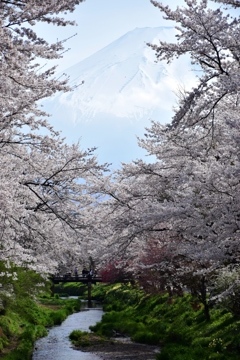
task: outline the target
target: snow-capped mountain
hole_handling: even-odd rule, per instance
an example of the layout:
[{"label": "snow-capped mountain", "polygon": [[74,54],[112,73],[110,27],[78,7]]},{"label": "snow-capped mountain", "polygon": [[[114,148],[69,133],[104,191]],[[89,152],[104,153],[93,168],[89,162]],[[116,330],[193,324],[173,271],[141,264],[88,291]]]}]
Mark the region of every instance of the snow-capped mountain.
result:
[{"label": "snow-capped mountain", "polygon": [[[45,102],[44,107],[52,115],[53,123],[59,129],[63,129],[63,135],[74,140],[81,137],[83,145],[89,147],[96,146],[103,149],[107,147],[106,154],[113,152],[111,145],[115,151],[121,151],[115,147],[119,144],[124,144],[128,140],[137,143],[135,135],[142,135],[145,127],[150,125],[150,119],[166,122],[170,121],[172,108],[175,97],[173,91],[177,89],[176,82],[184,82],[183,76],[184,70],[181,65],[181,74],[177,65],[167,66],[156,61],[156,57],[154,52],[146,43],[157,43],[159,39],[167,41],[174,41],[174,28],[161,27],[157,28],[138,28],[127,33],[98,52],[64,71],[70,78],[70,84],[75,89],[68,93],[60,93]],[[124,156],[120,161],[125,161]]]}]

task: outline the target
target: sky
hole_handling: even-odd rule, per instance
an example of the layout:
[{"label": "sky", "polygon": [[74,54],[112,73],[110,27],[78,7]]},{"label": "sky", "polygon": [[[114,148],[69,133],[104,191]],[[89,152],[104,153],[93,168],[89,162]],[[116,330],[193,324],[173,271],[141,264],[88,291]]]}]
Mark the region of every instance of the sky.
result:
[{"label": "sky", "polygon": [[[74,12],[68,15],[68,18],[77,22],[78,26],[70,26],[62,28],[51,25],[37,25],[38,34],[44,37],[50,42],[67,39],[66,44],[67,51],[63,55],[63,59],[54,60],[51,65],[58,65],[58,72],[65,70],[100,50],[122,36],[126,33],[137,28],[167,26],[174,26],[173,22],[164,20],[160,10],[152,5],[150,0],[86,0],[79,4]],[[136,134],[131,123],[129,130],[129,134],[127,128],[122,129],[122,133],[128,134],[123,138],[119,138],[119,142],[116,147],[104,146],[108,138],[110,143],[111,133],[107,134],[108,129],[102,128],[97,135],[99,140],[95,146],[99,147],[96,154],[102,162],[114,162],[118,166],[122,162],[129,162],[143,156],[143,150],[139,148],[137,144],[136,136],[146,129],[138,123],[136,126]],[[73,123],[69,122],[64,124],[56,130],[61,130],[63,136],[66,136],[66,141],[71,142],[77,130]],[[91,135],[95,140],[94,125],[86,131],[86,137],[83,132],[83,138],[84,148],[94,146],[91,142]],[[171,7],[175,8],[178,5],[184,4],[184,0],[171,0]],[[166,0],[162,0],[163,3],[170,3]],[[106,153],[110,154],[108,159]],[[103,135],[101,140],[101,130]]]}]

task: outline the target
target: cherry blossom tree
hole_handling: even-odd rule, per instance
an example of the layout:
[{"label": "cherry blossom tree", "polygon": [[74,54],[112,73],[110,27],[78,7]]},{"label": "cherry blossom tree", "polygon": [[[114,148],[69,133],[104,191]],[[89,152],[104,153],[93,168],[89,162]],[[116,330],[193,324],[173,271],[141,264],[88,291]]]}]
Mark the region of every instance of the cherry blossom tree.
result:
[{"label": "cherry blossom tree", "polygon": [[60,0],[39,2],[34,0],[6,1],[2,0],[0,4],[1,17],[0,22],[0,34],[1,38],[0,51],[0,147],[1,181],[0,200],[1,204],[0,215],[0,236],[1,240],[0,253],[0,260],[9,259],[19,265],[27,266],[42,272],[53,271],[59,264],[69,262],[78,262],[83,255],[81,245],[86,239],[86,229],[92,229],[91,210],[96,202],[96,189],[89,185],[94,177],[100,178],[106,169],[106,165],[99,165],[92,149],[82,151],[78,143],[68,147],[47,121],[47,114],[40,109],[39,100],[51,96],[58,91],[71,91],[66,79],[57,79],[55,73],[56,67],[42,67],[39,63],[39,59],[58,59],[64,55],[66,38],[50,45],[47,40],[39,37],[34,26],[40,22],[57,26],[75,25],[75,23],[65,19],[65,14],[74,10],[81,0]]},{"label": "cherry blossom tree", "polygon": [[[97,211],[102,212],[101,230],[105,227],[105,248],[111,249],[117,253],[125,251],[125,255],[131,266],[139,269],[139,262],[142,261],[142,269],[152,269],[161,275],[165,272],[169,275],[166,282],[161,279],[165,287],[177,283],[190,287],[204,304],[206,318],[210,317],[207,298],[222,271],[236,271],[239,263],[239,171],[239,55],[239,18],[228,14],[227,10],[220,8],[216,9],[208,8],[208,1],[185,1],[186,7],[174,10],[155,1],[151,2],[165,14],[167,19],[176,21],[179,25],[176,43],[170,44],[160,40],[160,45],[151,45],[156,52],[158,61],[170,61],[184,54],[190,54],[193,63],[200,71],[197,87],[182,95],[172,121],[169,125],[163,126],[155,120],[146,132],[145,138],[139,140],[139,144],[151,155],[155,155],[156,161],[150,164],[141,160],[128,164],[123,164],[122,169],[116,173],[114,179],[102,180],[98,190],[107,196]],[[151,257],[151,249],[145,245],[149,240],[158,242],[159,253]],[[223,291],[234,297],[233,284]],[[217,1],[237,7],[238,1]],[[219,298],[224,292],[219,288]]]},{"label": "cherry blossom tree", "polygon": [[60,1],[62,0],[48,1],[41,3],[33,0],[9,1],[2,0],[0,6],[1,11],[0,30],[1,41],[0,50],[0,75],[1,79],[0,116],[1,122],[0,135],[0,143],[4,144],[9,143],[38,142],[38,138],[33,136],[32,131],[42,127],[47,128],[52,131],[52,129],[42,116],[47,116],[37,105],[37,101],[51,95],[60,90],[64,91],[69,90],[66,79],[61,80],[54,78],[56,67],[48,68],[45,71],[38,63],[38,59],[57,59],[63,56],[65,39],[58,41],[54,44],[50,44],[44,39],[38,36],[33,27],[39,22],[60,26],[73,25],[74,23],[63,18],[57,15],[62,15],[68,11],[72,12],[77,4],[81,3],[81,0]]},{"label": "cherry blossom tree", "polygon": [[[230,95],[238,94],[239,88],[239,48],[240,44],[239,39],[239,15],[234,16],[220,8],[212,9],[208,6],[209,1],[205,0],[199,1],[185,0],[186,6],[172,11],[169,6],[165,6],[159,2],[151,0],[152,4],[161,10],[165,15],[166,19],[175,21],[177,24],[176,28],[178,32],[175,43],[169,44],[161,40],[159,45],[150,45],[156,52],[158,61],[165,60],[168,62],[185,54],[189,54],[191,58],[192,64],[197,66],[201,70],[198,79],[198,85],[186,94],[185,98],[180,102],[180,106],[173,119],[171,126],[197,123],[211,116],[214,118],[214,110],[219,102],[224,98]],[[219,1],[219,3],[225,3],[237,7],[237,1]]]}]

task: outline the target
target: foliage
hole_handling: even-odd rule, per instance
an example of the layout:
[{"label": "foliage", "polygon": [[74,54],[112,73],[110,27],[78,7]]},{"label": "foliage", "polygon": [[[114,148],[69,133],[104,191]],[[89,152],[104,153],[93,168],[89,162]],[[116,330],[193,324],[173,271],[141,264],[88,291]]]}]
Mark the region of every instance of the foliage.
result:
[{"label": "foliage", "polygon": [[54,287],[54,294],[58,294],[60,296],[79,296],[83,297],[85,295],[86,291],[86,285],[85,285],[81,283],[62,283],[60,284],[55,284]]},{"label": "foliage", "polygon": [[[107,167],[99,165],[94,154],[94,149],[81,150],[79,144],[67,145],[58,132],[55,131],[47,120],[48,115],[41,108],[40,100],[53,95],[59,91],[70,91],[67,77],[56,77],[56,66],[49,67],[48,60],[61,59],[67,39],[62,39],[50,44],[47,40],[39,36],[36,25],[40,23],[60,26],[75,25],[75,22],[66,20],[65,15],[75,9],[83,0],[59,0],[41,3],[34,0],[24,0],[17,2],[1,1],[0,46],[0,64],[1,68],[0,79],[1,86],[0,109],[0,148],[1,180],[0,205],[1,261],[9,260],[20,266],[24,266],[46,274],[58,271],[61,266],[75,267],[80,258],[87,259],[89,255],[79,246],[81,239],[85,238],[92,221],[88,213],[96,201],[91,183],[95,177],[101,177]],[[5,273],[0,272],[0,282]],[[42,61],[47,61],[44,67]]]},{"label": "foliage", "polygon": [[[110,265],[116,259],[121,259],[124,266],[122,270],[131,273],[146,291],[154,293],[167,291],[171,294],[181,293],[185,290],[192,292],[204,306],[206,320],[210,318],[210,305],[216,302],[223,302],[237,316],[239,312],[239,264],[240,260],[239,235],[239,173],[240,169],[239,144],[239,56],[240,52],[239,21],[239,2],[230,0],[217,0],[213,6],[212,1],[202,0],[185,0],[185,4],[174,9],[172,5],[151,0],[152,4],[169,20],[176,24],[176,40],[171,44],[160,38],[158,44],[148,44],[155,52],[157,61],[170,62],[175,61],[182,56],[189,56],[196,72],[196,84],[192,89],[179,92],[171,123],[164,125],[156,119],[146,131],[145,136],[139,140],[139,145],[154,157],[153,161],[137,160],[129,164],[125,164],[110,177],[98,179],[99,192],[107,195],[94,210],[94,217],[98,219],[97,228],[100,241],[94,253]],[[228,272],[231,281],[219,284],[219,280],[224,272]]]},{"label": "foliage", "polygon": [[[76,266],[97,262],[105,280],[110,281],[135,279],[146,291],[155,293],[168,291],[170,295],[180,294],[186,289],[196,296],[203,305],[206,319],[210,320],[210,304],[221,302],[236,315],[239,315],[239,203],[239,91],[239,3],[233,0],[216,0],[214,8],[209,0],[185,0],[185,6],[180,6],[175,9],[153,0],[152,4],[163,13],[167,20],[174,21],[176,25],[176,41],[168,44],[163,38],[156,44],[148,44],[156,54],[157,61],[171,62],[187,54],[198,73],[195,88],[180,92],[171,124],[164,125],[154,120],[139,145],[156,158],[150,164],[140,159],[129,164],[122,164],[122,168],[107,176],[108,164],[99,165],[92,149],[82,151],[78,144],[69,145],[52,129],[39,105],[40,100],[53,95],[57,92],[70,90],[66,79],[56,79],[56,67],[46,69],[39,65],[39,59],[59,59],[64,51],[65,39],[52,44],[38,36],[35,25],[39,22],[61,26],[74,24],[58,16],[62,13],[72,12],[81,0],[60,1],[38,4],[33,0],[16,2],[3,2],[1,6],[2,16],[0,31],[2,41],[0,46],[1,82],[0,117],[1,121],[0,138],[1,189],[0,194],[0,230],[1,236],[0,279],[5,295],[4,301],[9,301],[6,296],[28,292],[26,270],[18,271],[19,266],[46,274],[72,270]],[[218,282],[225,271],[233,281]],[[117,304],[111,306],[121,309],[120,298]],[[15,283],[17,272],[20,280]]]},{"label": "foliage", "polygon": [[[150,163],[140,160],[127,164],[110,176],[106,176],[107,165],[99,165],[92,149],[81,151],[79,144],[67,145],[47,122],[45,113],[40,108],[39,101],[60,91],[68,91],[67,79],[55,79],[55,68],[44,69],[38,63],[39,59],[58,59],[64,50],[64,40],[51,45],[34,31],[37,21],[65,27],[69,22],[59,17],[60,12],[73,11],[82,0],[56,1],[38,4],[34,0],[17,2],[2,2],[0,61],[1,66],[0,131],[0,162],[1,166],[0,215],[1,253],[0,261],[1,307],[3,337],[23,334],[26,323],[43,324],[45,316],[36,308],[30,295],[36,296],[50,285],[34,272],[28,272],[26,268],[46,274],[64,270],[70,271],[76,265],[87,263],[90,258],[98,261],[107,280],[112,281],[129,275],[142,286],[142,290],[115,285],[113,289],[105,287],[104,308],[111,312],[105,316],[103,325],[96,325],[96,330],[110,334],[112,330],[122,332],[129,331],[130,335],[141,340],[146,333],[149,342],[163,341],[166,345],[174,343],[172,357],[189,357],[185,350],[186,345],[193,344],[192,351],[198,353],[202,347],[209,357],[234,356],[239,346],[234,327],[239,322],[233,318],[239,316],[239,266],[240,259],[239,236],[239,173],[240,169],[239,144],[239,60],[240,56],[239,15],[239,2],[234,0],[216,0],[214,9],[208,0],[185,0],[185,6],[174,9],[152,0],[152,4],[163,13],[167,19],[176,23],[177,36],[173,44],[160,39],[159,44],[149,45],[156,53],[157,61],[170,62],[187,54],[198,73],[195,88],[180,92],[172,122],[165,126],[154,120],[139,145],[156,158]],[[69,306],[48,317],[49,322],[59,321],[73,308]],[[229,319],[220,323],[225,317],[224,309],[230,310]],[[167,300],[158,294],[167,292],[171,297]],[[198,332],[199,343],[194,344],[193,335]],[[158,338],[155,334],[158,327],[164,332]],[[23,352],[29,347],[27,342],[18,350]],[[143,289],[155,295],[146,298]],[[19,325],[19,317],[24,319],[23,328]],[[179,297],[186,291],[192,295]],[[232,339],[224,332],[227,327]],[[14,303],[20,311],[15,313]]]},{"label": "foliage", "polygon": [[79,330],[75,330],[70,333],[69,337],[73,344],[77,347],[86,347],[92,345],[103,344],[108,342],[109,340],[106,338],[102,336],[98,336],[94,334],[84,331]]},{"label": "foliage", "polygon": [[62,299],[54,299],[50,297],[47,300],[46,296],[39,304],[29,298],[17,300],[17,302],[12,303],[10,307],[7,307],[6,315],[0,316],[0,326],[2,333],[2,339],[1,358],[5,360],[14,360],[31,359],[31,356],[34,343],[38,338],[47,335],[46,327],[47,327],[59,324],[71,313],[79,309],[79,302],[73,299],[64,300]]},{"label": "foliage", "polygon": [[[158,359],[163,360],[167,359],[176,360],[221,359],[230,359],[237,360],[239,357],[239,337],[240,321],[229,312],[220,307],[216,307],[211,310],[212,315],[210,321],[206,321],[202,309],[202,305],[196,307],[196,299],[189,294],[180,297],[176,295],[170,298],[168,294],[159,294],[151,295],[145,294],[136,288],[128,287],[128,292],[125,285],[103,287],[104,289],[107,303],[112,301],[112,308],[116,308],[119,310],[109,310],[103,315],[102,320],[90,329],[99,335],[112,336],[117,334],[128,335],[135,341],[151,344],[159,345],[161,349]],[[122,288],[122,306],[120,309],[118,299],[120,294]],[[136,296],[137,291],[139,296]]]},{"label": "foliage", "polygon": [[[40,275],[31,270],[25,268],[15,267],[16,279],[11,281],[11,277],[9,277],[9,283],[4,285],[0,292],[0,296],[4,309],[0,315],[0,357],[6,360],[15,360],[30,359],[34,343],[38,338],[47,335],[46,327],[61,323],[69,314],[79,310],[81,305],[79,300],[73,299],[64,300],[56,297],[50,296],[48,281],[44,280]],[[15,289],[9,294],[6,290]]]},{"label": "foliage", "polygon": [[132,276],[130,272],[126,271],[127,265],[124,260],[118,259],[113,260],[109,262],[103,266],[102,267],[100,271],[100,276],[102,277],[102,281],[108,283],[126,282],[131,280]]}]

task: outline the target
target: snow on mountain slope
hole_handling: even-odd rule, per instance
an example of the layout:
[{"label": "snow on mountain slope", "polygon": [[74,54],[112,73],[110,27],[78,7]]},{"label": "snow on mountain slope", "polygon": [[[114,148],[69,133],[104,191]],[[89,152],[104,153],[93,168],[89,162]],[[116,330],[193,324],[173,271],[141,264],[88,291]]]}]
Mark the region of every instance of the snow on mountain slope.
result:
[{"label": "snow on mountain slope", "polygon": [[[69,110],[71,114],[71,118],[76,122],[90,119],[97,116],[100,112],[124,118],[140,119],[147,116],[151,117],[156,109],[165,107],[165,102],[166,98],[165,91],[168,79],[168,73],[162,64],[155,62],[156,58],[153,50],[145,44],[148,42],[156,42],[160,37],[163,39],[173,37],[173,29],[169,28],[146,28],[140,29],[138,28],[128,33],[88,58],[78,63],[65,71],[70,77],[70,84],[76,87],[74,91],[70,93],[57,95],[53,100],[55,106],[62,107]],[[78,85],[83,81],[84,85]]]},{"label": "snow on mountain slope", "polygon": [[[172,108],[176,100],[174,93],[179,83],[190,82],[189,61],[183,60],[179,63],[167,66],[156,62],[155,52],[145,43],[157,43],[159,39],[167,41],[174,41],[175,29],[166,27],[157,28],[136,28],[84,60],[64,71],[70,78],[70,84],[75,89],[68,93],[61,93],[44,102],[44,107],[52,116],[52,123],[58,130],[62,130],[64,136],[75,141],[81,137],[81,143],[86,147],[98,146],[100,153],[104,153],[104,161],[116,161],[111,159],[112,153],[117,152],[120,161],[128,161],[135,158],[139,152],[135,135],[143,136],[145,126],[150,126],[150,119],[157,120],[165,123],[170,121],[172,113]],[[135,143],[135,153],[132,145],[130,141]],[[110,159],[106,159],[107,154],[111,154]],[[80,85],[83,80],[84,84]]]}]

